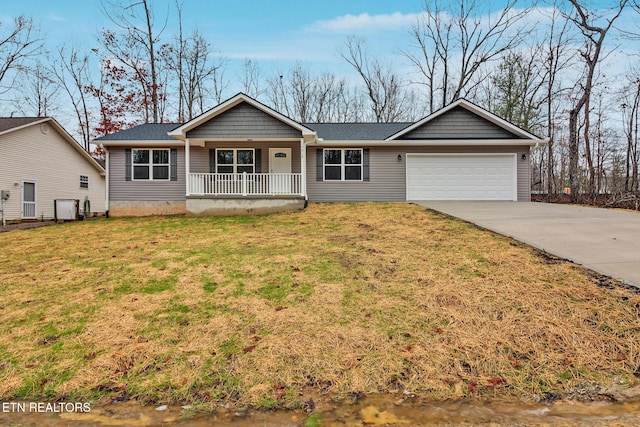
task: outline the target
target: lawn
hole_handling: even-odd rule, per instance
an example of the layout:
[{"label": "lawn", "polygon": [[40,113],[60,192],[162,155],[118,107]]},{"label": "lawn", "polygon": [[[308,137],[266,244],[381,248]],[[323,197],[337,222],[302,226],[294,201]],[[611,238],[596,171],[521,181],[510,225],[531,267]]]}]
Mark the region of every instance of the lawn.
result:
[{"label": "lawn", "polygon": [[303,212],[241,217],[153,217],[89,221],[0,234],[0,400],[101,399],[138,399],[146,403],[194,403],[209,406],[301,407],[306,392],[338,399],[365,393],[395,393],[407,390],[432,399],[504,397],[527,398],[564,395],[586,384],[634,383],[640,375],[640,294],[598,277],[573,264],[547,256],[524,245],[412,204],[312,204]]}]

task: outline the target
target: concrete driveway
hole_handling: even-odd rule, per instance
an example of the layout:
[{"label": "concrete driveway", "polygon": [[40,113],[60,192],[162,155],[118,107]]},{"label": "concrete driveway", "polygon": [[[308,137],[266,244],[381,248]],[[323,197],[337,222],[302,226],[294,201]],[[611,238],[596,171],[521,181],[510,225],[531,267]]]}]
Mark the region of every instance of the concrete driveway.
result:
[{"label": "concrete driveway", "polygon": [[572,261],[593,270],[636,286],[640,287],[640,213],[617,210],[568,205],[541,203],[506,202],[426,201],[416,203],[461,219],[520,241],[555,255]]}]

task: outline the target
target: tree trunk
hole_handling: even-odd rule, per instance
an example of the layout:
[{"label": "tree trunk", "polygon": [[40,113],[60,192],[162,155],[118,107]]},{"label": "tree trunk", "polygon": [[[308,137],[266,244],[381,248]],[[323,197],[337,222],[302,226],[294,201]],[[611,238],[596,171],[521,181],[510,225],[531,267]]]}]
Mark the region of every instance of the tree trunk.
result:
[{"label": "tree trunk", "polygon": [[569,182],[571,193],[571,198],[572,202],[576,203],[579,189],[578,176],[579,143],[578,138],[578,118],[581,107],[582,109],[582,104],[578,104],[578,106],[570,111],[569,124]]}]

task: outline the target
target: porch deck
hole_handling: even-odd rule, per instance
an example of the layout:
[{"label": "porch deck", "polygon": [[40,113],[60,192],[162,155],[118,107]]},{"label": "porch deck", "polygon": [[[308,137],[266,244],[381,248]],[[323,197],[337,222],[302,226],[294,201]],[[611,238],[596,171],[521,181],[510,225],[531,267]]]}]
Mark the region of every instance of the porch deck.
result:
[{"label": "porch deck", "polygon": [[302,174],[298,173],[245,173],[188,173],[187,188],[187,196],[241,196],[245,197],[266,196],[288,196],[301,197],[305,196],[302,181]]}]

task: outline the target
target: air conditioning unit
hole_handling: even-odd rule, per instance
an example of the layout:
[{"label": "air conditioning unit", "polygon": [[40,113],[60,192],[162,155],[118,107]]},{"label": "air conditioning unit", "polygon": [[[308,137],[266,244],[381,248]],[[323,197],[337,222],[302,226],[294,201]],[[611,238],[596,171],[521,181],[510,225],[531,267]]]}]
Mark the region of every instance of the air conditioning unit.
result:
[{"label": "air conditioning unit", "polygon": [[71,220],[79,220],[79,200],[75,199],[56,199],[54,207],[54,215],[56,221]]}]

